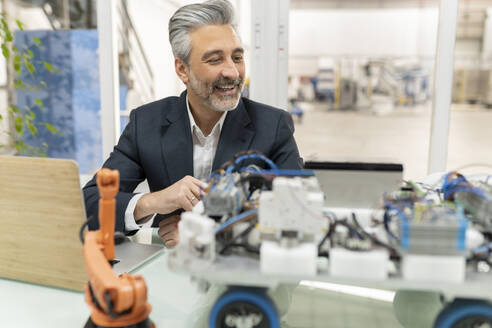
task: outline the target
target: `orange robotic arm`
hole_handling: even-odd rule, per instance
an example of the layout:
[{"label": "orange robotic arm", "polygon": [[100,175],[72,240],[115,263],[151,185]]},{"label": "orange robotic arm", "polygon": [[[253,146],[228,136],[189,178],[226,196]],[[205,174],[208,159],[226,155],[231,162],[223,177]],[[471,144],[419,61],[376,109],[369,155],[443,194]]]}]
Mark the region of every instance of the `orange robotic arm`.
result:
[{"label": "orange robotic arm", "polygon": [[99,217],[100,229],[96,231],[89,231],[86,235],[83,249],[86,271],[90,280],[85,287],[85,299],[91,309],[91,317],[86,327],[125,327],[129,326],[146,328],[155,327],[148,318],[152,308],[147,301],[147,291],[145,282],[141,276],[124,274],[118,277],[113,271],[109,261],[114,259],[115,197],[119,188],[119,172],[103,168],[97,174],[97,182],[100,194],[99,209]]}]

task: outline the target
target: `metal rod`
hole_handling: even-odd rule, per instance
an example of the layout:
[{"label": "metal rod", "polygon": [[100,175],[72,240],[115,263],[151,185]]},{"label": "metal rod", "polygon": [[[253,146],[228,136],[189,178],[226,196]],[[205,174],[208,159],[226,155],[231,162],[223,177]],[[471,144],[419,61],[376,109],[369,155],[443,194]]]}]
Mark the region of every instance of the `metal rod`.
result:
[{"label": "metal rod", "polygon": [[452,86],[454,63],[454,50],[456,34],[458,7],[458,0],[441,0],[439,8],[439,20],[436,55],[435,60],[433,106],[429,147],[428,174],[445,171],[447,163],[447,154],[449,131]]},{"label": "metal rod", "polygon": [[101,123],[103,159],[108,158],[120,135],[120,123],[119,82],[116,24],[116,0],[105,0],[103,1],[97,1],[97,14],[99,45],[99,67],[100,81],[101,103]]}]

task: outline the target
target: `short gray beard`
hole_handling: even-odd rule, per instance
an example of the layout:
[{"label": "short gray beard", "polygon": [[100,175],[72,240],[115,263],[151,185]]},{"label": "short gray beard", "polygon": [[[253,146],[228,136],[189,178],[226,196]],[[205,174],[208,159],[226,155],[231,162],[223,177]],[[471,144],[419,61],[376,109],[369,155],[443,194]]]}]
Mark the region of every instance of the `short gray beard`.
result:
[{"label": "short gray beard", "polygon": [[199,98],[203,100],[204,104],[208,107],[216,111],[221,112],[232,111],[237,107],[241,97],[241,93],[243,85],[242,79],[240,79],[239,86],[239,91],[237,95],[231,96],[226,96],[224,100],[233,100],[236,98],[233,104],[224,104],[213,95],[215,81],[209,85],[207,83],[200,80],[195,76],[190,68],[189,81],[189,85],[192,90]]}]

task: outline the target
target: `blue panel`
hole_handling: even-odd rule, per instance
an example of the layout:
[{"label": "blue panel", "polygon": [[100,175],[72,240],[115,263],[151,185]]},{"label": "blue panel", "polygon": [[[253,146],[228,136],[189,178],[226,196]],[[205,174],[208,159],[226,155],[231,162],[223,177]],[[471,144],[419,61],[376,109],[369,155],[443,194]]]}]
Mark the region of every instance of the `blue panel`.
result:
[{"label": "blue panel", "polygon": [[[121,85],[119,89],[120,107],[121,110],[127,110],[127,101],[126,103],[128,92],[129,90],[127,86],[123,85]],[[120,134],[121,134],[128,123],[129,119],[128,117],[120,115]]]},{"label": "blue panel", "polygon": [[[75,159],[74,121],[72,113],[72,63],[70,53],[70,31],[16,31],[15,36],[15,45],[20,49],[27,46],[34,54],[34,63],[37,73],[33,78],[27,72],[23,72],[20,77],[25,83],[36,84],[44,80],[48,85],[48,89],[41,91],[35,91],[17,90],[17,103],[19,107],[27,106],[32,107],[35,98],[39,98],[43,101],[46,111],[35,110],[37,120],[51,123],[59,129],[63,135],[52,135],[44,128],[40,128],[38,137],[34,140],[26,136],[25,141],[39,146],[42,141],[49,143],[49,148],[47,152],[49,157],[70,158]],[[47,61],[53,64],[60,70],[61,74],[52,74],[46,70],[40,61]],[[42,45],[40,49],[31,41],[33,37],[39,38]]]},{"label": "blue panel", "polygon": [[[49,144],[48,157],[69,158],[77,161],[81,173],[92,173],[102,165],[102,145],[100,111],[100,96],[98,62],[98,38],[96,30],[62,30],[58,31],[16,31],[15,36],[15,45],[20,49],[26,46],[33,51],[36,70],[38,74],[33,78],[26,71],[19,77],[29,84],[45,80],[49,88],[41,91],[32,91],[18,90],[17,95],[17,103],[19,107],[30,106],[34,103],[34,98],[39,98],[43,101],[46,111],[35,110],[38,120],[53,124],[62,132],[62,136],[52,135],[45,129],[40,129],[39,137],[34,140],[26,136],[25,140],[35,145],[40,145],[42,141]],[[51,74],[45,69],[40,61],[46,61],[53,64],[60,70],[61,74]],[[42,44],[41,50],[37,48],[32,41],[33,36],[39,38]]]},{"label": "blue panel", "polygon": [[75,137],[77,150],[76,159],[79,164],[80,171],[86,173],[91,173],[97,170],[102,164],[102,141],[100,111],[100,93],[98,63],[98,36],[96,30],[73,30],[71,33],[71,47],[73,86],[72,97],[73,95],[73,110],[75,122]]}]

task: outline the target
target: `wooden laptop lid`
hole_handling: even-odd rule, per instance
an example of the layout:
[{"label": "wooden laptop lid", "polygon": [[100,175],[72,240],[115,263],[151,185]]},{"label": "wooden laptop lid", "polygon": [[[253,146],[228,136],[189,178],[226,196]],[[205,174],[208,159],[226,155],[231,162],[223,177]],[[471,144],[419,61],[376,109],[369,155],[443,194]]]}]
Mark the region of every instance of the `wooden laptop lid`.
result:
[{"label": "wooden laptop lid", "polygon": [[85,219],[85,213],[76,162],[68,160],[20,157],[0,157],[0,277],[81,291],[87,280],[83,263],[82,248],[78,235],[81,226]]}]

